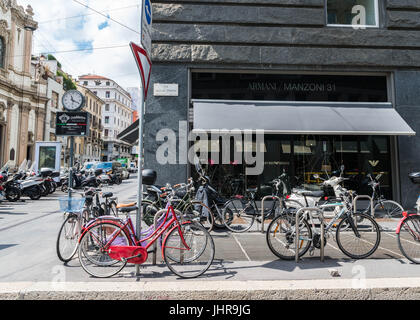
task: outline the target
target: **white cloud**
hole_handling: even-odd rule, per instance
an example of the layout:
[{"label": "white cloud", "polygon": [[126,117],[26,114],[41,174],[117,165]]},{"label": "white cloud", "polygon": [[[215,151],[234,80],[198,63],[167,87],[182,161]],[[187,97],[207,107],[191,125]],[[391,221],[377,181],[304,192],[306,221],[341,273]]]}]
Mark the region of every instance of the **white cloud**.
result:
[{"label": "white cloud", "polygon": [[[29,3],[32,7],[35,14],[34,19],[39,23],[39,27],[34,34],[34,44],[33,53],[38,54],[42,52],[58,52],[53,54],[61,62],[64,70],[75,77],[89,73],[93,73],[108,77],[114,80],[124,87],[139,86],[140,80],[135,62],[128,44],[131,40],[136,43],[140,43],[140,35],[103,16],[92,11],[72,0],[18,0],[18,4],[26,8]],[[140,8],[141,0],[77,0],[109,16],[134,30],[140,31]],[[121,46],[126,46],[121,48],[95,49],[91,51],[62,52],[86,48],[99,48]],[[109,24],[100,30],[99,25],[103,27],[105,22]]]}]

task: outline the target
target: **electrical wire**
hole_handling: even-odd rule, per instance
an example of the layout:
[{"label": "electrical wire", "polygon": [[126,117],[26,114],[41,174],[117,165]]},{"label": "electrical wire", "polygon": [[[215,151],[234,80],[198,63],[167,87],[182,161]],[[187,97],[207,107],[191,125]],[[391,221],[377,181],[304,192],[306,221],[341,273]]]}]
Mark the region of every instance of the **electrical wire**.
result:
[{"label": "electrical wire", "polygon": [[113,21],[118,24],[122,26],[135,33],[140,35],[140,32],[122,23],[117,20],[114,19],[108,15],[105,14],[97,10],[92,8],[85,4],[80,2],[77,0],[72,0],[75,2],[95,12],[100,15],[105,17],[110,20]]},{"label": "electrical wire", "polygon": [[[44,24],[52,22],[66,20],[80,18],[93,15],[96,13],[89,13],[91,14],[86,14],[59,18],[38,22],[38,24]],[[107,9],[106,12],[111,12],[116,11],[123,10],[136,7],[138,8],[140,5],[136,4],[138,5],[131,5],[131,6],[115,8],[111,9]]]}]

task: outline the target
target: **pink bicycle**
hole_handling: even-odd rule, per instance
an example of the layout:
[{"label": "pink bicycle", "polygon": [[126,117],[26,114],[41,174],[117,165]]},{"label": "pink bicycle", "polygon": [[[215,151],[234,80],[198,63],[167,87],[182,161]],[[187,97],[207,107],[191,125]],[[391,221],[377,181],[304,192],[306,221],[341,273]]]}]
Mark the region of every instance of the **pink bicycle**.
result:
[{"label": "pink bicycle", "polygon": [[101,278],[110,277],[120,272],[128,263],[141,264],[145,263],[148,257],[150,247],[157,241],[161,240],[162,256],[169,269],[175,274],[183,278],[195,278],[206,272],[214,260],[215,249],[213,240],[207,229],[193,219],[189,221],[180,222],[170,200],[166,208],[166,212],[155,228],[146,234],[142,234],[141,239],[136,237],[132,221],[128,214],[138,209],[136,206],[121,208],[119,212],[127,214],[127,218],[123,220],[119,218],[107,217],[100,218],[92,222],[85,227],[79,240],[79,246],[78,250],[79,260],[84,270],[92,276]]}]

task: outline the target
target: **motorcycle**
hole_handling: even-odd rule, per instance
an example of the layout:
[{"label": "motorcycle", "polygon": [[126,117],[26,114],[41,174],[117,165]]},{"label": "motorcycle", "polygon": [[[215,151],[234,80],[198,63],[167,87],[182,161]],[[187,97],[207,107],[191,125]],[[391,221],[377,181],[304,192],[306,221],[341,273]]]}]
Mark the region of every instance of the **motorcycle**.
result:
[{"label": "motorcycle", "polygon": [[[72,178],[73,189],[82,189],[86,187],[92,187],[96,188],[100,187],[102,182],[99,178],[102,172],[102,169],[96,169],[96,170],[87,174],[84,173],[86,173],[83,169],[79,172],[72,171],[72,175],[73,179]],[[61,189],[64,193],[68,191],[68,177],[66,178],[62,176],[61,179],[62,182]]]},{"label": "motorcycle", "polygon": [[122,178],[120,173],[113,173],[113,171],[111,170],[105,173],[101,174],[100,177],[101,183],[111,185],[116,184],[118,185],[122,183]]}]

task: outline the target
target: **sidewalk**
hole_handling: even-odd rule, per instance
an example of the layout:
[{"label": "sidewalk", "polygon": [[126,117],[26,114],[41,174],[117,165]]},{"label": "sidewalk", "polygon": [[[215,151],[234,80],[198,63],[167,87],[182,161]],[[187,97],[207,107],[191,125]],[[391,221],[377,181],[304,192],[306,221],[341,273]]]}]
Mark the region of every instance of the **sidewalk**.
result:
[{"label": "sidewalk", "polygon": [[382,279],[367,279],[361,287],[355,287],[355,281],[347,279],[315,280],[232,281],[185,281],[118,283],[112,282],[94,283],[87,282],[71,283],[47,283],[43,282],[11,283],[0,284],[0,299],[37,300],[82,300],[86,299],[93,300],[238,300],[335,300],[339,299],[354,300],[373,300],[378,299],[401,300],[420,300],[420,278]]}]

